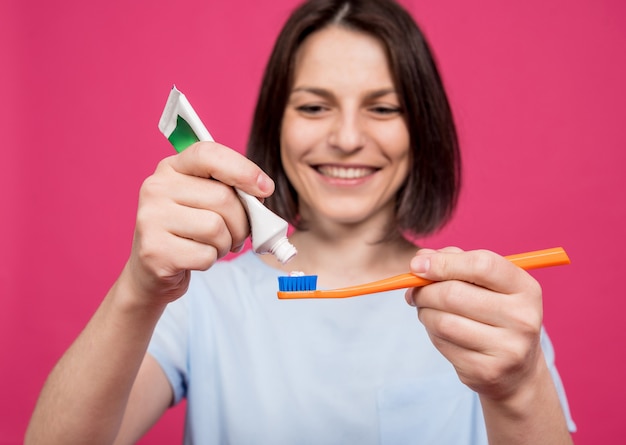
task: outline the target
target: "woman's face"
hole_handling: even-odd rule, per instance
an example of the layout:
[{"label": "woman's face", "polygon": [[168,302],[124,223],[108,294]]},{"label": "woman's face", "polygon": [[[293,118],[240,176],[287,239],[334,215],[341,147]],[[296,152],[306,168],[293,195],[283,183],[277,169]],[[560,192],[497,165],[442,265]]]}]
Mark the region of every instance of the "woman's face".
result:
[{"label": "woman's face", "polygon": [[375,38],[367,34],[331,25],[309,36],[303,43],[296,56],[293,86],[286,107],[281,129],[281,159],[287,175],[299,196],[299,210],[303,220],[312,223],[322,220],[343,224],[358,224],[376,217],[386,224],[393,214],[395,195],[407,175],[409,164],[409,133],[394,85],[383,45]]}]

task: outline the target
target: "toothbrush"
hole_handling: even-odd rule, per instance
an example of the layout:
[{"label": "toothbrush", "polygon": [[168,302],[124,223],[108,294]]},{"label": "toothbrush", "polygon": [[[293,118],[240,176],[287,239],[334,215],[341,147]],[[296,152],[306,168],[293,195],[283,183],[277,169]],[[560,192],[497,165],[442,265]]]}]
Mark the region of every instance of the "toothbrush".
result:
[{"label": "toothbrush", "polygon": [[[354,286],[337,289],[325,290],[316,290],[316,276],[312,275],[304,276],[297,276],[279,277],[279,290],[277,294],[279,299],[331,298],[345,298],[405,288],[422,287],[433,282],[410,273],[405,273],[381,280]],[[505,257],[515,265],[525,270],[554,266],[570,264],[570,259],[562,247],[553,248],[512,255]]]}]

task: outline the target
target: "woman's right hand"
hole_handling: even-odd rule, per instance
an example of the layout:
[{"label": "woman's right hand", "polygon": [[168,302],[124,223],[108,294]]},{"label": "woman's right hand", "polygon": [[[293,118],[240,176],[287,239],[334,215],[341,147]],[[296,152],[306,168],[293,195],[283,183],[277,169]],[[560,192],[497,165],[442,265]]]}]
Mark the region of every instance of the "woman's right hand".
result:
[{"label": "woman's right hand", "polygon": [[198,142],[179,154],[166,158],[159,163],[154,173],[144,181],[140,190],[136,224],[131,255],[120,278],[131,286],[133,296],[141,303],[163,305],[180,297],[187,289],[191,270],[207,270],[221,257],[241,249],[250,231],[246,213],[233,187],[260,198],[265,198],[273,193],[274,187],[273,181],[256,165],[238,152],[214,142]]}]

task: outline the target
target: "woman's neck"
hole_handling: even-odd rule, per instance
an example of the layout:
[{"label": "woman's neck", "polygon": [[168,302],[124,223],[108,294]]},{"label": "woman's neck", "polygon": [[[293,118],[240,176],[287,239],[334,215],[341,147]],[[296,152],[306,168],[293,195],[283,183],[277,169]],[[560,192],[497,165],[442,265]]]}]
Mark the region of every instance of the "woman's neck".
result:
[{"label": "woman's neck", "polygon": [[271,266],[280,268],[286,272],[299,271],[318,276],[319,287],[341,287],[384,278],[409,271],[409,262],[417,250],[416,246],[400,236],[390,241],[381,241],[383,232],[368,230],[362,227],[341,227],[331,231],[318,228],[296,231],[290,236],[290,240],[298,250],[298,254],[287,265],[281,265],[273,258],[263,257],[263,261]]}]

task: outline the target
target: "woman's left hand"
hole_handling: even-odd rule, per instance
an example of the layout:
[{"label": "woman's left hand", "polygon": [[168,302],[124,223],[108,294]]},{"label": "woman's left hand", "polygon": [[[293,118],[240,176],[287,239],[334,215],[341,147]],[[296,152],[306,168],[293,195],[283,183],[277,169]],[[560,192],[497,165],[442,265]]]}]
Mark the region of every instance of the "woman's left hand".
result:
[{"label": "woman's left hand", "polygon": [[542,292],[538,283],[530,275],[501,256],[489,251],[474,251],[464,252],[456,248],[446,248],[441,250],[421,249],[411,261],[410,266],[412,273],[436,282],[422,288],[409,289],[406,294],[407,303],[418,308],[418,317],[425,326],[434,345],[454,366],[462,382],[484,397],[494,400],[504,400],[512,398],[533,382],[543,358],[540,345],[540,337],[542,322]]}]

